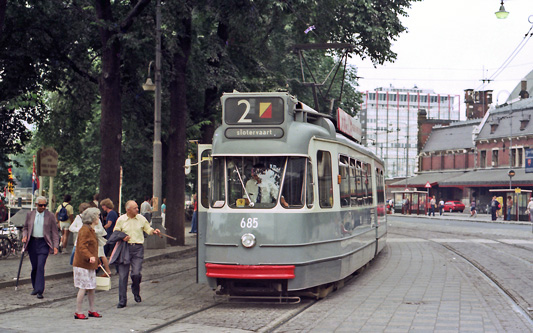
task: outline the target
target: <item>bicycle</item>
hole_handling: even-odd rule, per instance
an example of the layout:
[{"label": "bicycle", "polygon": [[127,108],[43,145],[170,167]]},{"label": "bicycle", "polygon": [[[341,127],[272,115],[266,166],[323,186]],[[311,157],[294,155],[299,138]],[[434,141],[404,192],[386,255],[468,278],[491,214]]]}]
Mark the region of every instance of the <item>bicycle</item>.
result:
[{"label": "bicycle", "polygon": [[24,246],[20,238],[20,233],[18,229],[12,225],[3,225],[0,235],[0,258],[6,258],[11,255],[15,255],[20,254]]}]

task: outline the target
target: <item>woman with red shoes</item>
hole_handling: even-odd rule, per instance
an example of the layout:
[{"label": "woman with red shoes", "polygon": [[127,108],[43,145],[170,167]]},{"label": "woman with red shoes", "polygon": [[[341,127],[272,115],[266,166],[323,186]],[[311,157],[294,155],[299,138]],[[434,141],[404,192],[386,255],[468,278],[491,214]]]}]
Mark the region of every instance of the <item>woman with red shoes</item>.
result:
[{"label": "woman with red shoes", "polygon": [[[75,287],[79,288],[77,299],[76,313],[74,315],[74,319],[87,319],[90,317],[101,318],[102,316],[94,310],[96,279],[96,270],[98,267],[98,241],[95,233],[94,226],[99,223],[99,216],[100,212],[98,208],[87,208],[81,215],[83,225],[79,231],[78,235],[76,248],[73,263],[74,283]],[[89,303],[89,308],[88,317],[81,313],[82,306],[84,297],[87,292]]]}]

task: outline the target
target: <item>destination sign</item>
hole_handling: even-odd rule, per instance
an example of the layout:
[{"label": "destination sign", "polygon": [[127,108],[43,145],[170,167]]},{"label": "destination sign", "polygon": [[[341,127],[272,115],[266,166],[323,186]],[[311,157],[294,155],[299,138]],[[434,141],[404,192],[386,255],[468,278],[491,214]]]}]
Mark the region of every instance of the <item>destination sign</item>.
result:
[{"label": "destination sign", "polygon": [[283,123],[284,119],[284,103],[282,98],[276,97],[239,97],[237,98],[229,98],[225,100],[224,111],[224,120],[226,124],[231,125],[278,125]]},{"label": "destination sign", "polygon": [[225,137],[232,139],[278,139],[282,137],[284,133],[283,129],[275,127],[250,128],[227,128],[225,132]]}]

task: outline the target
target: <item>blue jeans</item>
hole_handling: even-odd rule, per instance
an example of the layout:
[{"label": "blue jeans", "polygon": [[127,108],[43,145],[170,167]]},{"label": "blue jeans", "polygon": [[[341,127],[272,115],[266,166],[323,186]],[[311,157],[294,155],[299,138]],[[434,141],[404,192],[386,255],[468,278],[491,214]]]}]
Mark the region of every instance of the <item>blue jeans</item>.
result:
[{"label": "blue jeans", "polygon": [[191,224],[191,233],[197,233],[197,211],[194,211],[193,214]]}]

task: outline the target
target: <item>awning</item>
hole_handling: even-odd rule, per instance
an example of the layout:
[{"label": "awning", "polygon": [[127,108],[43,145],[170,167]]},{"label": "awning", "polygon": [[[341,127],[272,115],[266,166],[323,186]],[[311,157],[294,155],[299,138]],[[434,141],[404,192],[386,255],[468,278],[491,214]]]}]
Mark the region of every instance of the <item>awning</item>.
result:
[{"label": "awning", "polygon": [[431,186],[440,185],[442,181],[444,181],[451,178],[455,178],[464,175],[466,171],[449,171],[445,172],[427,172],[419,174],[413,177],[389,184],[389,187],[423,187],[429,182]]},{"label": "awning", "polygon": [[[487,187],[496,186],[509,186],[510,180],[508,173],[509,169],[505,169],[487,169],[470,171],[462,174],[455,177],[446,179],[439,182],[439,186],[446,187],[472,185]],[[513,178],[512,176],[512,187],[518,187],[525,186],[529,187],[533,186],[533,173],[526,174],[524,168],[512,169],[516,172]]]}]

